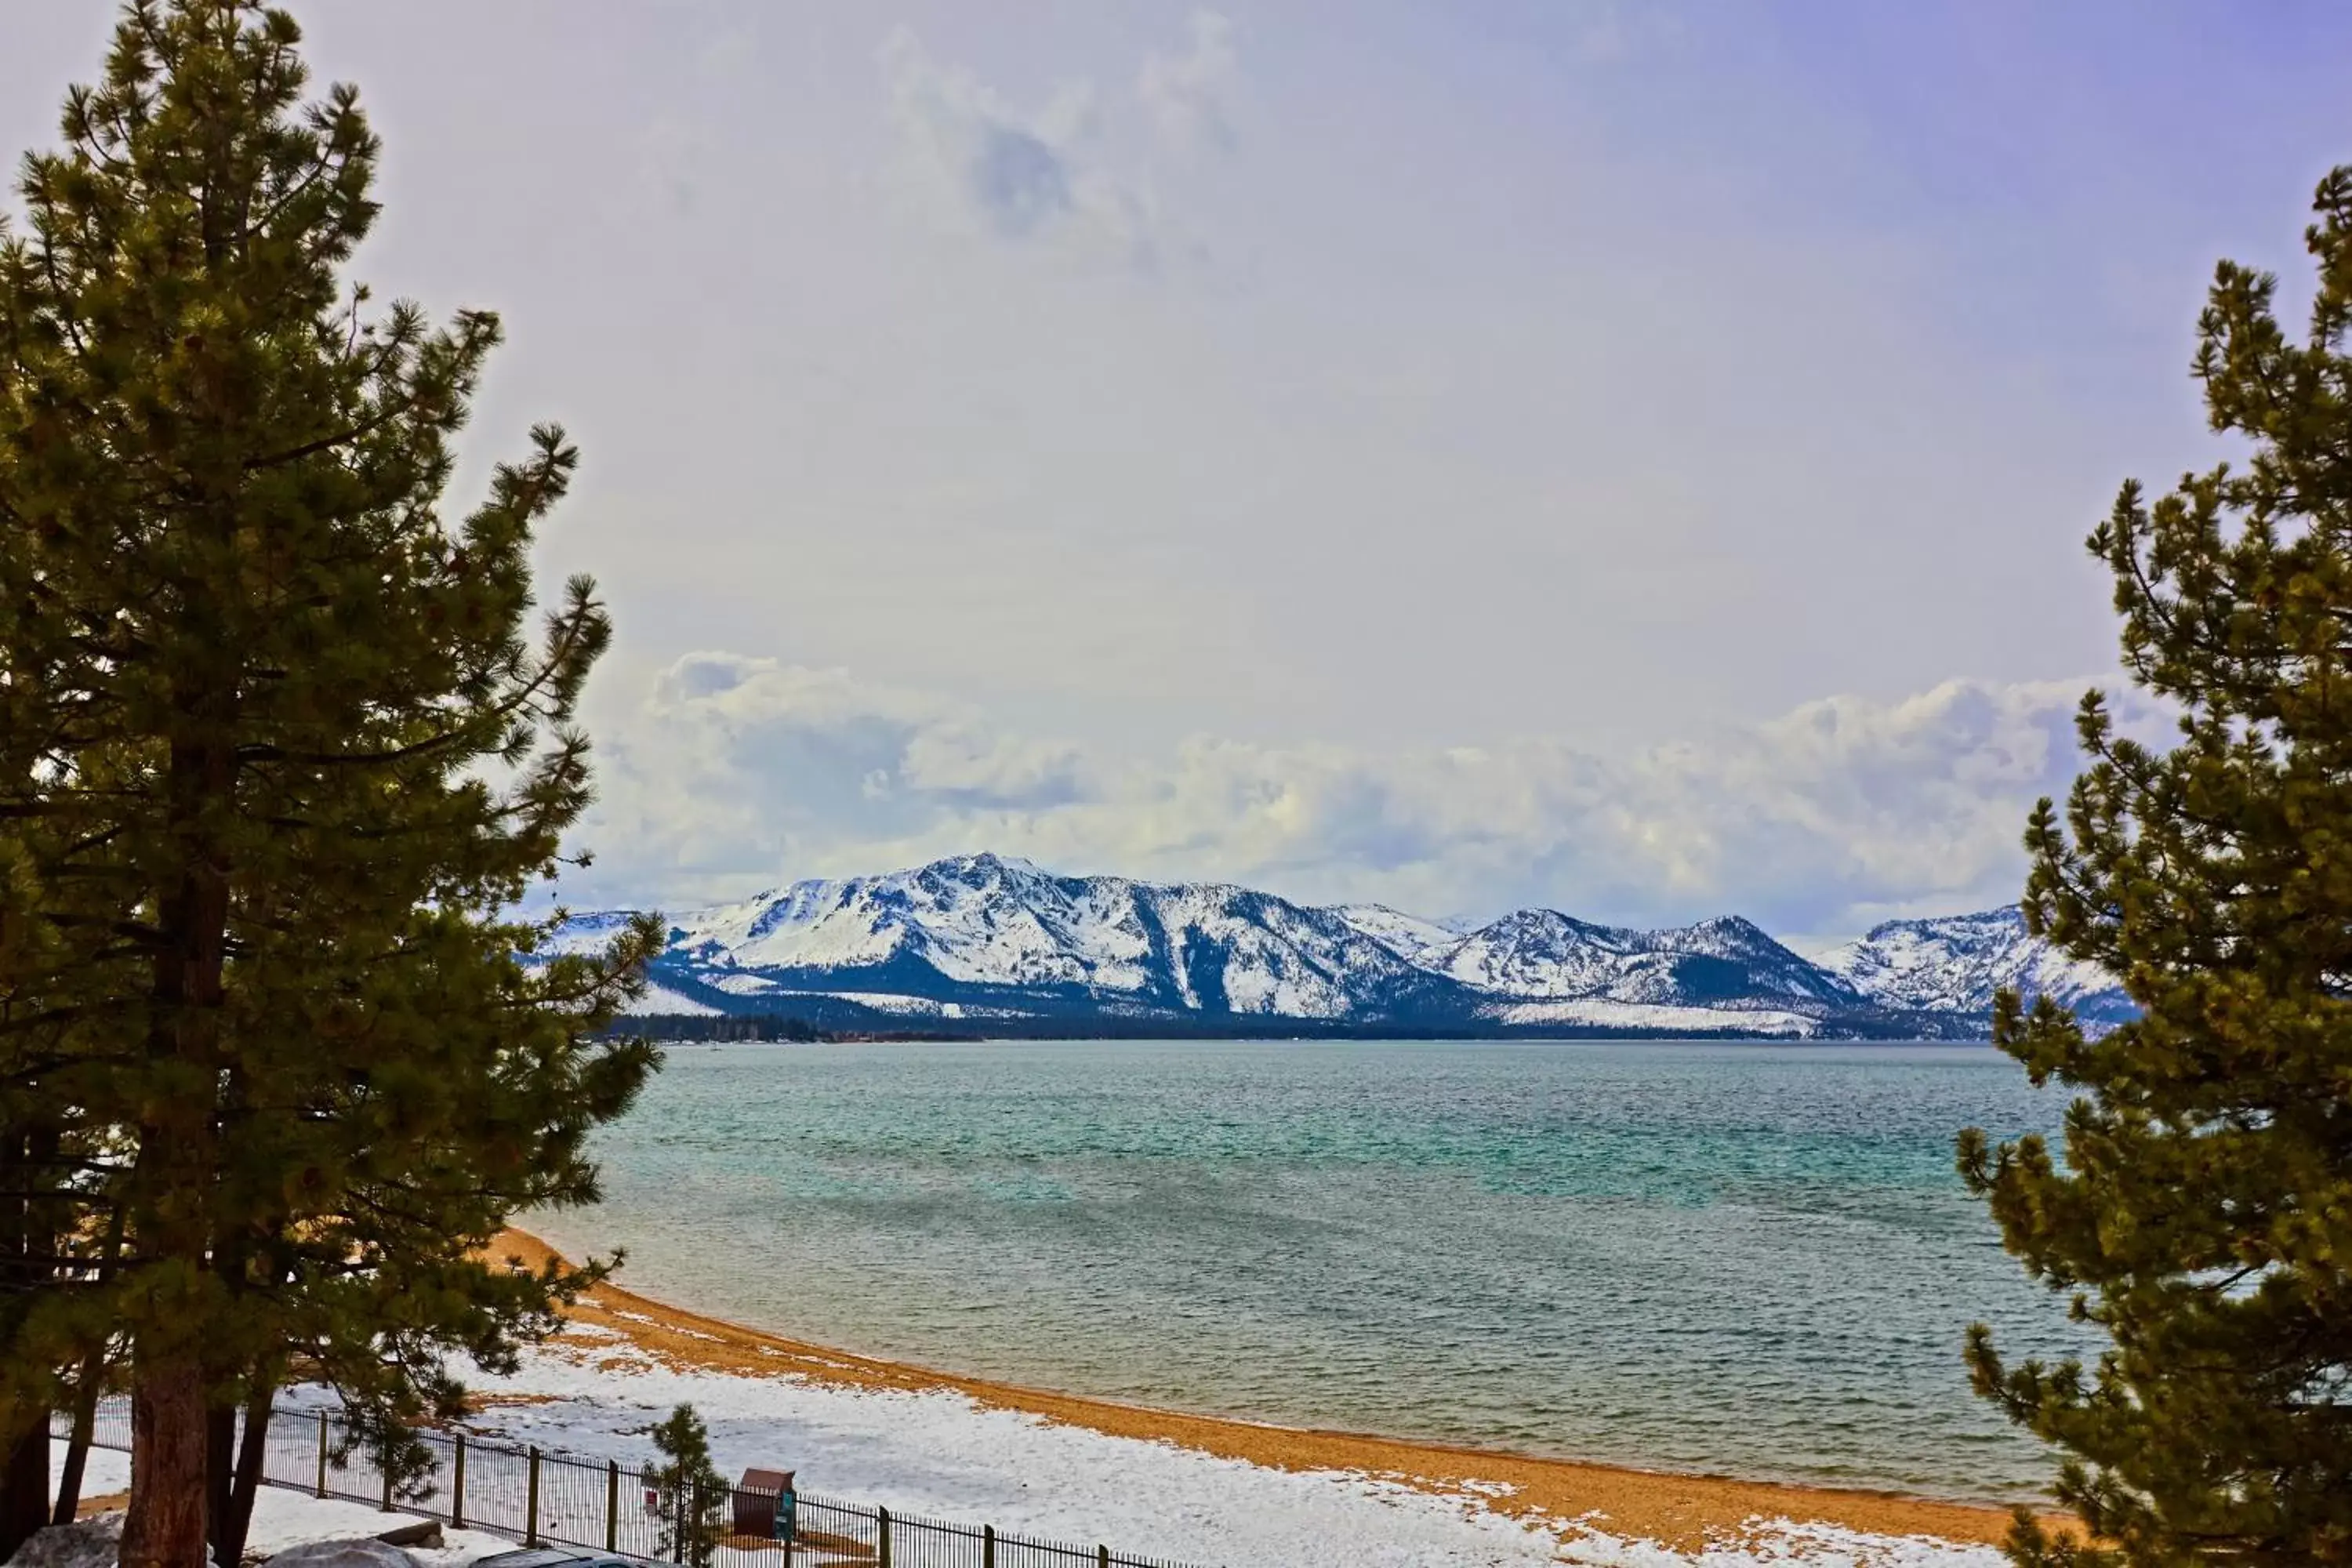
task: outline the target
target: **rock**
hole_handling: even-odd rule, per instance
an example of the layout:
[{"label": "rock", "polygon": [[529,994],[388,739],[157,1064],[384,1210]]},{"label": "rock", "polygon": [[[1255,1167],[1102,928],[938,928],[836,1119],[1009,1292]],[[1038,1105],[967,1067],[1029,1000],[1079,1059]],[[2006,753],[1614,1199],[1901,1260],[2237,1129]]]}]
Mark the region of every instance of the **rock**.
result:
[{"label": "rock", "polygon": [[101,1514],[67,1525],[45,1527],[24,1542],[8,1561],[9,1568],[116,1568],[124,1518],[121,1513]]},{"label": "rock", "polygon": [[438,1520],[425,1519],[380,1532],[374,1539],[398,1547],[419,1547],[429,1550],[441,1548],[444,1544],[441,1523]]},{"label": "rock", "polygon": [[263,1568],[421,1568],[416,1558],[400,1547],[373,1538],[355,1538],[305,1542],[289,1548],[268,1559]]}]

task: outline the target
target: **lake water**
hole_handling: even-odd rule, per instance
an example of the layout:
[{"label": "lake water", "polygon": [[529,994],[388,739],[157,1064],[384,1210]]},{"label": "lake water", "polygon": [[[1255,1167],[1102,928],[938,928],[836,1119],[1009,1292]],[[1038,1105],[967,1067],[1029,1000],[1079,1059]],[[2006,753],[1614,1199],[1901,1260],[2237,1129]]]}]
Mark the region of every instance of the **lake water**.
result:
[{"label": "lake water", "polygon": [[2060,1103],[2028,1088],[2017,1066],[1986,1047],[1648,1043],[1180,1043],[678,1047],[632,1116],[600,1136],[606,1204],[530,1222],[566,1248],[628,1247],[626,1283],[684,1306],[820,1342],[1013,1382],[1203,1412],[1646,1466],[2004,1500],[2037,1491],[2050,1463],[1968,1391],[1959,1344],[1970,1320],[1988,1320],[2012,1354],[2069,1348],[2061,1303],[2028,1281],[1951,1171],[1953,1131],[1972,1123],[2001,1134],[2056,1125]]}]

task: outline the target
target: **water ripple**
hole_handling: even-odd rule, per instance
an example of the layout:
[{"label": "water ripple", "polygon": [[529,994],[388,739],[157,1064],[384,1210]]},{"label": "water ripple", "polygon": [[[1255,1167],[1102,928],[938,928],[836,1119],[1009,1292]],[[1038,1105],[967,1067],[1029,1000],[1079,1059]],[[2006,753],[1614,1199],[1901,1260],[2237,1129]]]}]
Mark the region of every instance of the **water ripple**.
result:
[{"label": "water ripple", "polygon": [[2005,1135],[2057,1123],[2059,1105],[1989,1049],[1688,1044],[1126,1044],[678,1047],[633,1116],[601,1137],[606,1204],[541,1222],[559,1243],[630,1248],[634,1283],[727,1316],[826,1342],[1004,1379],[1215,1413],[1629,1463],[1998,1499],[2031,1495],[2049,1473],[2048,1458],[1969,1394],[1958,1352],[1965,1324],[1982,1318],[2021,1353],[2075,1349],[2056,1306],[2025,1279],[1950,1171],[1953,1131],[1972,1123]]}]

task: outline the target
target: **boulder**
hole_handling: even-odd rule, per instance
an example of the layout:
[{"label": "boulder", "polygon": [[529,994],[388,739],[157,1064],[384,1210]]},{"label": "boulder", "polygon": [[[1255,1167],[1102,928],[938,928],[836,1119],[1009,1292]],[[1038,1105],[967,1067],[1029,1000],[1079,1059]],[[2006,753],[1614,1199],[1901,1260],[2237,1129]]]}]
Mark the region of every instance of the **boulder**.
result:
[{"label": "boulder", "polygon": [[81,1520],[68,1525],[46,1527],[36,1532],[8,1559],[8,1568],[117,1568],[124,1515],[113,1512]]},{"label": "boulder", "polygon": [[438,1520],[426,1519],[382,1531],[374,1539],[398,1547],[418,1547],[436,1551],[444,1546],[443,1527]]}]

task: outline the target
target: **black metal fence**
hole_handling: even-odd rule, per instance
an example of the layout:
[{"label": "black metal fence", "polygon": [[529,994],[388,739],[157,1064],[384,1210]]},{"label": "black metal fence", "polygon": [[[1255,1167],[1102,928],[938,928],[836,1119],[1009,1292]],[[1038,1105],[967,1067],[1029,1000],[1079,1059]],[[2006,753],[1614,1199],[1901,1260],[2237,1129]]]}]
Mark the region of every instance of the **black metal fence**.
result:
[{"label": "black metal fence", "polygon": [[[397,1491],[362,1449],[349,1443],[341,1419],[330,1410],[280,1408],[266,1430],[264,1480],[275,1487],[441,1520],[454,1526],[511,1536],[528,1544],[565,1545],[653,1562],[667,1561],[694,1513],[690,1500],[667,1495],[646,1470],[438,1433],[424,1434],[434,1461],[425,1478]],[[1183,1568],[1180,1564],[1091,1545],[1049,1542],[813,1495],[730,1489],[716,1509],[718,1539],[709,1559],[716,1568]],[[100,1406],[92,1447],[128,1452],[131,1444],[128,1402],[113,1398]]]}]

